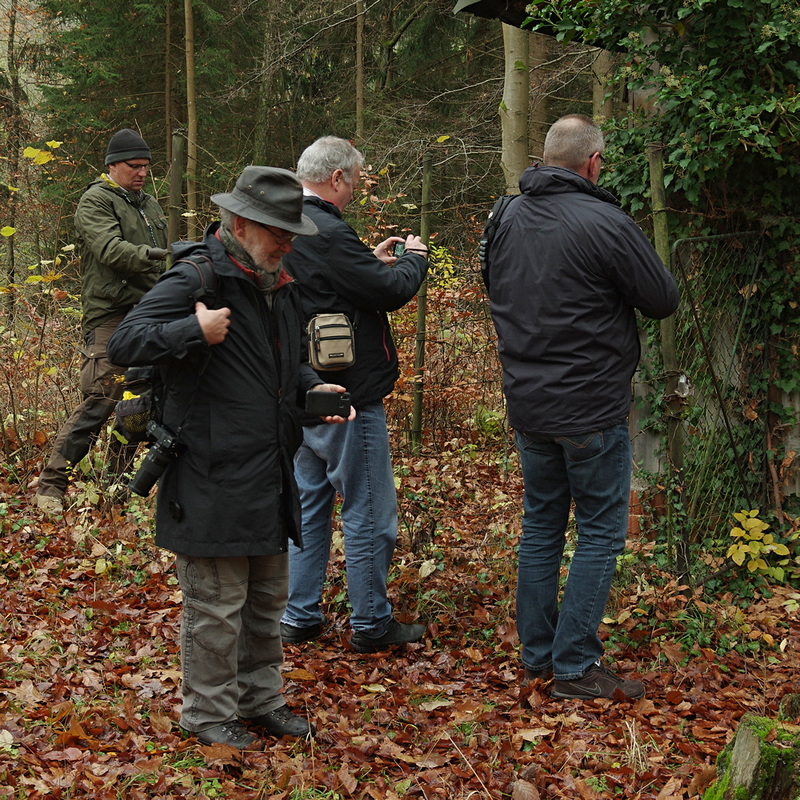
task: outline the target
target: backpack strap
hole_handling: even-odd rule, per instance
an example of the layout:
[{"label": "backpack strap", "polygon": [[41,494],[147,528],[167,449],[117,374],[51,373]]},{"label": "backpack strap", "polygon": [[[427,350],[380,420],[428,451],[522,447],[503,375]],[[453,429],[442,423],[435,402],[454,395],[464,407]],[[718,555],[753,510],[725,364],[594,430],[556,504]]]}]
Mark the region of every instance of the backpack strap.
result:
[{"label": "backpack strap", "polygon": [[207,256],[203,254],[198,254],[192,258],[179,259],[173,263],[173,267],[178,264],[183,263],[191,264],[196,270],[200,279],[200,286],[194,291],[189,294],[189,299],[192,305],[197,302],[205,298],[217,296],[218,278],[211,259]]},{"label": "backpack strap", "polygon": [[503,213],[510,202],[519,196],[506,194],[497,199],[487,219],[479,245],[479,259],[481,272],[485,286],[488,292],[489,286],[489,276],[488,249],[493,239]]}]

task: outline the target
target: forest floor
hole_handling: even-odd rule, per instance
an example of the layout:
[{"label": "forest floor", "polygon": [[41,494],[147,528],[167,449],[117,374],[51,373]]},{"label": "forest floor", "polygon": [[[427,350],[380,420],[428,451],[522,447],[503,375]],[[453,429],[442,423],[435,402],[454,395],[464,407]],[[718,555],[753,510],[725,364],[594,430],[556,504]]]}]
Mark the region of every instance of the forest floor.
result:
[{"label": "forest floor", "polygon": [[395,459],[401,477],[401,533],[390,592],[399,618],[424,621],[428,630],[422,642],[374,655],[359,655],[350,648],[342,553],[334,552],[325,604],[331,625],[319,641],[285,648],[285,693],[291,708],[312,718],[319,734],[313,742],[268,741],[264,752],[242,754],[225,746],[204,746],[180,733],[179,593],[170,554],[155,548],[152,535],[152,500],[132,499],[125,508],[104,506],[83,482],[71,491],[72,508],[52,521],[31,506],[33,488],[0,483],[0,798],[238,798],[254,800],[444,798],[451,800],[510,798],[685,800],[699,797],[715,776],[715,760],[746,712],[776,717],[781,697],[798,688],[800,640],[796,593],[786,588],[757,594],[746,604],[730,595],[695,597],[651,566],[654,543],[643,533],[630,537],[631,555],[619,570],[603,631],[610,667],[647,683],[647,697],[634,702],[554,700],[542,681],[523,687],[514,619],[515,546],[519,530],[520,482],[474,460],[473,456]]}]

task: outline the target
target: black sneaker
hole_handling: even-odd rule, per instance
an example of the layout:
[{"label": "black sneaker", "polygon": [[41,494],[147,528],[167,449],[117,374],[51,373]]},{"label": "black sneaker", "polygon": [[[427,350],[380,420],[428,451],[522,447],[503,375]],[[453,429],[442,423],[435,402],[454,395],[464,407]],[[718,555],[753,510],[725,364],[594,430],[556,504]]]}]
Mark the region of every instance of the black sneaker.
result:
[{"label": "black sneaker", "polygon": [[251,724],[261,729],[269,735],[277,737],[290,736],[295,737],[310,738],[314,736],[316,732],[315,727],[306,719],[292,713],[288,706],[284,704],[278,708],[247,720]]},{"label": "black sneaker", "polygon": [[532,680],[540,680],[545,681],[550,679],[553,675],[553,671],[552,667],[548,667],[538,670],[532,670],[526,667],[524,669],[524,678],[522,684],[523,686],[527,686]]},{"label": "black sneaker", "polygon": [[645,688],[643,682],[623,679],[608,669],[599,664],[593,664],[584,674],[581,678],[570,680],[555,680],[551,694],[553,698],[590,700],[600,698],[614,698],[618,691],[622,694],[622,699],[637,699],[645,696]]},{"label": "black sneaker", "polygon": [[421,639],[425,632],[425,626],[420,624],[403,624],[392,617],[383,635],[376,637],[369,636],[361,632],[354,632],[350,640],[350,644],[355,651],[361,653],[373,653],[383,650],[392,645],[417,642]]},{"label": "black sneaker", "polygon": [[304,627],[296,626],[281,622],[280,627],[281,638],[284,644],[295,644],[317,639],[322,635],[327,620],[323,620],[323,622]]},{"label": "black sneaker", "polygon": [[264,744],[260,739],[250,733],[238,719],[229,722],[220,724],[192,734],[204,745],[219,744],[224,744],[240,750],[255,751],[263,750]]}]

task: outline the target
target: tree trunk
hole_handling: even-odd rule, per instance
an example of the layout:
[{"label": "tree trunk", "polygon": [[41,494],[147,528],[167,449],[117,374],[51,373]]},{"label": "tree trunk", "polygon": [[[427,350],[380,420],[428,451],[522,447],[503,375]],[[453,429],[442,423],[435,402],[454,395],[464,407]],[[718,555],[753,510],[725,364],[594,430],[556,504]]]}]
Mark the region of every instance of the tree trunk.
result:
[{"label": "tree trunk", "polygon": [[592,68],[593,106],[593,114],[595,118],[603,121],[614,118],[614,97],[608,94],[608,83],[613,70],[612,55],[606,50],[599,50]]},{"label": "tree trunk", "polygon": [[548,54],[548,37],[538,33],[530,33],[530,72],[534,84],[531,93],[530,128],[530,139],[528,149],[530,154],[541,159],[543,152],[544,141],[549,125],[549,99],[547,85],[546,65]]},{"label": "tree trunk", "polygon": [[704,795],[705,800],[733,800],[740,797],[746,797],[750,800],[786,800],[797,797],[800,786],[800,737],[796,725],[786,726],[769,719],[747,715],[741,719],[735,738],[721,753],[717,761],[717,781],[708,788]]},{"label": "tree trunk", "polygon": [[364,60],[364,0],[357,0],[356,7],[356,87],[356,138],[357,142],[363,141],[364,121],[365,91]]},{"label": "tree trunk", "polygon": [[530,32],[502,23],[505,59],[505,77],[503,97],[500,108],[502,135],[502,149],[501,164],[505,178],[507,192],[519,194],[518,180],[521,174],[528,165],[528,153],[529,89],[530,85],[529,68],[529,50]]},{"label": "tree trunk", "polygon": [[194,54],[194,33],[192,0],[184,0],[185,26],[187,119],[187,158],[186,165],[187,187],[187,239],[192,240],[198,239],[196,178],[197,172],[197,119]]},{"label": "tree trunk", "polygon": [[165,44],[164,67],[165,76],[164,81],[164,105],[165,127],[166,153],[166,161],[169,165],[172,160],[172,124],[171,115],[172,93],[172,73],[170,65],[170,56],[172,48],[172,28],[171,5],[170,0],[166,0],[165,11]]},{"label": "tree trunk", "polygon": [[[264,27],[258,95],[258,109],[254,134],[253,155],[253,164],[265,165],[270,163],[270,133],[277,128],[278,119],[275,110],[280,104],[278,93],[277,75],[282,45],[283,16],[281,10],[284,4],[278,0],[271,0],[266,5],[264,17]],[[291,137],[292,125],[287,125],[281,128]],[[286,104],[287,111],[291,113],[291,104]]]},{"label": "tree trunk", "polygon": [[[8,124],[8,186],[19,185],[19,155],[22,143],[22,95],[19,78],[16,48],[16,22],[17,8],[16,3],[12,2],[9,10],[7,44],[7,66],[11,103],[6,112]],[[13,234],[5,238],[7,254],[6,275],[7,285],[16,281],[15,258],[15,241]],[[7,215],[4,224],[14,229],[16,221],[16,192],[8,191]],[[14,310],[13,293],[9,292],[4,295],[4,306],[10,318]]]}]

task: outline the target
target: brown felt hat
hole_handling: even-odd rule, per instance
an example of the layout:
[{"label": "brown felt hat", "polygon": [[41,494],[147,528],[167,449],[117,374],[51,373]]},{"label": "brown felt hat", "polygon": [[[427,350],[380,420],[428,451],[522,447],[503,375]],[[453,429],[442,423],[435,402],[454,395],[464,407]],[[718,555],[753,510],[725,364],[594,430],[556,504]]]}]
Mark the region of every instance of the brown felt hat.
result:
[{"label": "brown felt hat", "polygon": [[310,218],[302,213],[303,203],[303,188],[298,178],[290,171],[275,167],[247,166],[238,179],[232,192],[211,195],[211,201],[220,207],[249,220],[277,227],[295,234],[313,235],[318,232],[317,227]]}]

